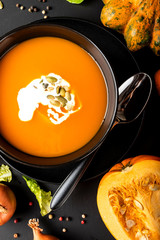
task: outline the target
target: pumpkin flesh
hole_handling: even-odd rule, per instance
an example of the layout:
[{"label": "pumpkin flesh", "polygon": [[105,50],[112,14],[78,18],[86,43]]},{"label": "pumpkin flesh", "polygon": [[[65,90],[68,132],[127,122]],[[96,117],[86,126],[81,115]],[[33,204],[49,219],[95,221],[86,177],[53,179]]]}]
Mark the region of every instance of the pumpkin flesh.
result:
[{"label": "pumpkin flesh", "polygon": [[114,166],[102,179],[100,183],[98,188],[97,199],[97,203],[99,211],[103,221],[107,227],[116,239],[121,240],[127,240],[131,239],[136,240],[156,240],[160,239],[160,162],[160,158],[148,156],[142,157],[140,157],[127,159],[121,163]]}]

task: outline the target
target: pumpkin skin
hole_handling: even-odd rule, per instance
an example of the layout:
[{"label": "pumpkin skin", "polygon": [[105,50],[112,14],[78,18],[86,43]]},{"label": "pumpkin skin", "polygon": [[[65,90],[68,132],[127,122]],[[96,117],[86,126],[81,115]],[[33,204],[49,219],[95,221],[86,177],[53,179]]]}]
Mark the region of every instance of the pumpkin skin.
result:
[{"label": "pumpkin skin", "polygon": [[142,155],[127,159],[117,164],[110,169],[110,171],[103,176],[98,187],[97,198],[97,204],[99,212],[104,223],[108,229],[117,240],[156,240],[160,239],[160,157],[151,156],[147,155]]},{"label": "pumpkin skin", "polygon": [[104,6],[102,9],[100,17],[102,22],[104,26],[111,28],[123,34],[126,41],[127,46],[130,51],[136,51],[146,46],[150,46],[155,54],[160,56],[160,0],[104,0]]}]

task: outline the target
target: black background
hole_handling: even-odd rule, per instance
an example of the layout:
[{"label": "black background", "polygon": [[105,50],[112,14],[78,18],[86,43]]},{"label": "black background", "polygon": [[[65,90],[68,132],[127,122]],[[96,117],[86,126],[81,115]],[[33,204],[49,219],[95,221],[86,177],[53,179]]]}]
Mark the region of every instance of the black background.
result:
[{"label": "black background", "polygon": [[[110,151],[109,157],[111,158],[110,164],[106,166],[101,174],[93,178],[83,181],[80,182],[77,187],[62,208],[53,213],[53,219],[49,220],[47,216],[41,218],[38,204],[34,196],[27,187],[20,173],[13,168],[11,168],[13,174],[13,178],[12,182],[8,184],[15,193],[17,198],[17,207],[16,212],[12,219],[6,224],[0,227],[0,240],[12,240],[14,233],[19,233],[19,239],[28,240],[33,239],[32,235],[32,231],[27,225],[29,219],[35,217],[40,219],[40,226],[44,229],[44,233],[56,235],[61,239],[88,240],[102,240],[106,239],[110,240],[114,239],[104,225],[99,215],[96,202],[97,187],[101,178],[105,171],[115,163],[125,158],[135,156],[142,154],[147,154],[160,156],[159,137],[160,130],[159,123],[159,97],[156,90],[154,82],[154,74],[160,67],[160,58],[154,55],[149,48],[145,48],[132,54],[138,65],[141,71],[148,73],[151,76],[153,84],[152,94],[144,114],[138,120],[135,124],[124,127],[119,126],[119,130],[114,129],[111,135],[111,145],[109,145]],[[0,38],[10,31],[18,27],[43,19],[42,10],[48,5],[53,8],[48,12],[49,19],[53,18],[53,21],[62,21],[64,25],[65,17],[74,18],[89,21],[95,25],[95,29],[97,29],[97,25],[101,27],[100,33],[104,28],[100,21],[100,14],[103,4],[101,0],[86,0],[80,5],[71,4],[64,0],[48,0],[45,4],[35,0],[27,0],[11,1],[3,0],[4,5],[4,9],[0,10]],[[97,41],[104,52],[105,44],[105,38],[108,34],[104,32],[100,34],[101,38],[97,36],[99,31],[93,31],[94,26],[84,22],[80,23],[71,19],[73,27],[79,31],[90,35],[93,41]],[[127,50],[122,51],[120,47],[116,53],[113,47],[114,57],[110,58],[112,62],[115,58],[116,65],[116,69],[118,62],[121,58],[125,59],[125,53],[127,58],[130,53],[126,53]],[[45,190],[50,190],[54,192],[58,186],[58,184],[39,181],[40,186]],[[106,30],[109,34],[111,33],[125,45],[124,37],[110,29]],[[128,132],[128,127],[132,133],[126,135],[128,139],[121,141],[119,134],[117,137],[116,132],[121,133],[121,131]],[[113,146],[115,140],[116,144],[120,143],[121,149],[120,153],[115,154]],[[38,7],[39,11],[35,13],[30,13],[26,10],[32,5]],[[124,78],[132,73],[132,69],[135,68],[134,63],[130,70],[126,65],[126,72],[124,72]],[[60,216],[72,218],[70,222],[64,221],[60,222],[58,219]],[[16,7],[16,3],[22,4],[27,8],[22,11]],[[86,224],[81,225],[82,213],[86,214]],[[94,164],[88,170],[92,177],[95,175],[94,170]],[[106,158],[107,153],[101,150],[100,158]],[[63,226],[67,229],[67,233],[62,233]],[[19,219],[18,223],[14,223],[15,218]],[[33,206],[27,205],[31,201],[33,202]],[[1,157],[0,163],[4,163]],[[32,177],[36,178],[36,174]],[[133,134],[134,130],[137,132]],[[118,151],[120,149],[117,145]]]}]

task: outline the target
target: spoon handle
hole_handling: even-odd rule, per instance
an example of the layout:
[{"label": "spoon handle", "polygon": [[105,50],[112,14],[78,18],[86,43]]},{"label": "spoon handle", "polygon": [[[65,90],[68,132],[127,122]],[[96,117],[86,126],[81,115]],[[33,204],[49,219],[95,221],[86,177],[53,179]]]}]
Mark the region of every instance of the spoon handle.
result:
[{"label": "spoon handle", "polygon": [[93,153],[85,159],[78,163],[74,168],[64,180],[60,185],[54,194],[52,199],[51,201],[50,208],[53,210],[55,210],[61,207],[65,202],[71,194],[75,188],[85,172],[93,158],[95,154],[96,153]]}]

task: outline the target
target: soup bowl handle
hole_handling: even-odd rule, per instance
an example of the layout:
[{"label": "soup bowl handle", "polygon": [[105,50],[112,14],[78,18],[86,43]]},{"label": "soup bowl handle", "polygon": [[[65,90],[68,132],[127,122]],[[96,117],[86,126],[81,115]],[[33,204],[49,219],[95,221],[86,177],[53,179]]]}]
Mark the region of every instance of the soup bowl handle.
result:
[{"label": "soup bowl handle", "polygon": [[[145,73],[138,73],[127,80],[120,86],[118,90],[119,94],[118,108],[117,109],[116,119],[112,126],[113,127],[120,123],[126,123],[130,122],[134,120],[141,114],[145,107],[149,99],[151,92],[152,86],[152,82],[150,77]],[[50,207],[52,211],[58,209],[63,205],[70,195],[75,188],[85,172],[92,160],[98,149],[90,155],[78,163],[75,167],[60,185],[53,196],[51,202]]]}]

